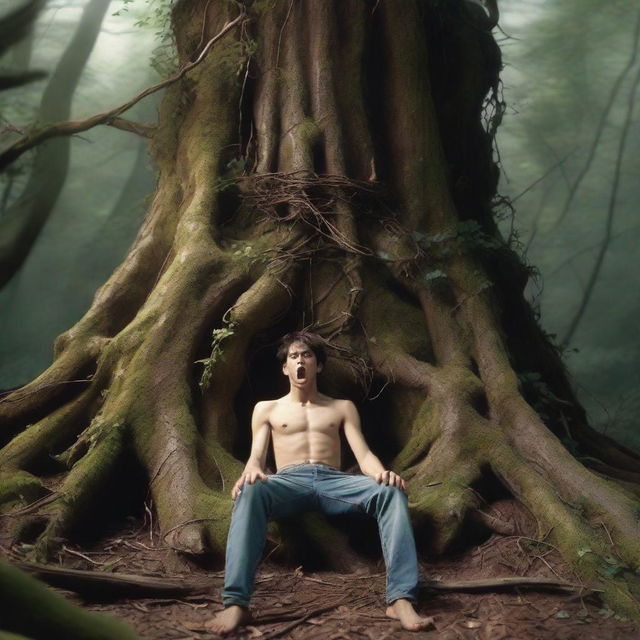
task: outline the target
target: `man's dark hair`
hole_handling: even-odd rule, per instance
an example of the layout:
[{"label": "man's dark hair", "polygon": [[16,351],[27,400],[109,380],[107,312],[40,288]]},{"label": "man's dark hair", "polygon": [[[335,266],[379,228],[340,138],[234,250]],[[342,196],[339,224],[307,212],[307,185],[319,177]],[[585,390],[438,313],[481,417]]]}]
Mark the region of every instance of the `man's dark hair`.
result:
[{"label": "man's dark hair", "polygon": [[319,335],[306,331],[295,331],[285,335],[281,338],[279,347],[277,353],[277,357],[280,362],[284,364],[286,362],[291,344],[297,341],[304,343],[315,355],[318,363],[324,366],[327,358],[324,346],[325,342]]}]

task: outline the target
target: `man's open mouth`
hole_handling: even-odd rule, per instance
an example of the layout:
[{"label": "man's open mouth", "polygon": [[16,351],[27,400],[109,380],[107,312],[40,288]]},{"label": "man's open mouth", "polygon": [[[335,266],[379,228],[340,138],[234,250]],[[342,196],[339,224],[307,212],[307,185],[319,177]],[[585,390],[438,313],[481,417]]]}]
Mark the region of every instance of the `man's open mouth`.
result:
[{"label": "man's open mouth", "polygon": [[304,379],[306,375],[306,372],[304,367],[303,366],[299,366],[297,369],[296,373],[297,379]]}]

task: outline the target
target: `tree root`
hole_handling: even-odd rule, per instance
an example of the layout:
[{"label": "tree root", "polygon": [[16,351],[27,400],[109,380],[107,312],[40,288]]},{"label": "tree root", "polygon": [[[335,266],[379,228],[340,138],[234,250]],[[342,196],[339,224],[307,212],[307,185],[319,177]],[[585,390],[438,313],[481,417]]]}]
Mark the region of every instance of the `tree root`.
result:
[{"label": "tree root", "polygon": [[8,472],[4,471],[0,472],[0,514],[20,504],[29,504],[39,499],[47,494],[47,490],[38,477],[24,471],[13,470]]},{"label": "tree root", "polygon": [[270,326],[285,313],[291,303],[291,290],[295,277],[295,269],[286,267],[283,274],[281,269],[266,269],[262,275],[235,303],[224,315],[224,321],[231,329],[231,335],[225,340],[223,350],[215,354],[216,362],[210,364],[211,376],[204,390],[203,413],[203,437],[207,440],[218,441],[223,447],[230,448],[235,437],[236,423],[233,403],[244,375],[244,367],[249,340],[258,332]]},{"label": "tree root", "polygon": [[6,469],[28,469],[34,465],[45,462],[44,458],[48,457],[49,465],[53,461],[52,454],[61,445],[78,433],[79,425],[85,424],[92,406],[98,395],[100,388],[95,382],[75,399],[51,413],[37,423],[21,433],[0,450],[0,465]]},{"label": "tree root", "polygon": [[15,562],[13,566],[28,573],[52,586],[76,592],[90,599],[135,598],[179,598],[191,595],[210,593],[212,589],[211,579],[206,578],[198,580],[173,579],[165,577],[159,578],[114,572],[110,573],[65,568],[57,566]]},{"label": "tree root", "polygon": [[89,382],[97,359],[106,341],[99,339],[94,339],[77,345],[70,353],[54,362],[44,373],[27,385],[0,400],[0,422],[2,426],[0,441],[5,443],[30,422],[41,418],[71,395],[75,395],[85,389]]},{"label": "tree root", "polygon": [[96,494],[109,480],[122,453],[123,447],[123,425],[113,424],[104,426],[95,435],[92,448],[73,468],[66,477],[55,499],[38,510],[34,515],[30,515],[19,521],[16,538],[21,539],[35,530],[41,530],[30,556],[37,561],[47,560],[54,550],[58,548],[69,531],[91,512]]}]

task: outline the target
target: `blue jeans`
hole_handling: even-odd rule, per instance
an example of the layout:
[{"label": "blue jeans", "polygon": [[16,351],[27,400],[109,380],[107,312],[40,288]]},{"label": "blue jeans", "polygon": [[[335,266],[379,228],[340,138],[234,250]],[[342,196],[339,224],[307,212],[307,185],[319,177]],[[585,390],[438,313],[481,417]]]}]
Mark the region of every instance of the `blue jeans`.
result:
[{"label": "blue jeans", "polygon": [[365,513],[377,519],[383,553],[387,571],[387,602],[391,603],[400,598],[417,600],[418,566],[414,539],[408,512],[406,496],[400,489],[378,484],[369,476],[347,474],[322,464],[300,464],[283,468],[263,482],[259,480],[253,485],[245,483],[235,502],[227,543],[225,582],[222,592],[224,607],[236,604],[247,608],[253,591],[254,578],[264,547],[269,520],[287,517],[309,511],[320,511],[326,514]]}]

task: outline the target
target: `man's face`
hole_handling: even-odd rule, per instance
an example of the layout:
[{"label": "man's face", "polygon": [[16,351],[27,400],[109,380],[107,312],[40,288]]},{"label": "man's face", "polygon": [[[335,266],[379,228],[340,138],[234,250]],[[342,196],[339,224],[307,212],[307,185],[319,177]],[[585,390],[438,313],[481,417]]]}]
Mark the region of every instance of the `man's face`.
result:
[{"label": "man's face", "polygon": [[318,364],[315,354],[304,342],[298,341],[294,341],[289,347],[287,359],[283,366],[283,374],[288,377],[292,385],[298,387],[303,387],[315,380],[318,372],[322,370],[322,365]]}]

